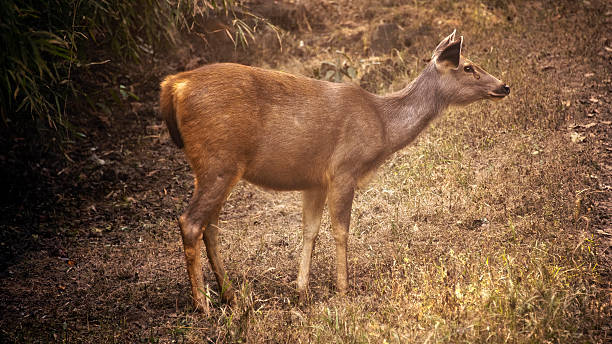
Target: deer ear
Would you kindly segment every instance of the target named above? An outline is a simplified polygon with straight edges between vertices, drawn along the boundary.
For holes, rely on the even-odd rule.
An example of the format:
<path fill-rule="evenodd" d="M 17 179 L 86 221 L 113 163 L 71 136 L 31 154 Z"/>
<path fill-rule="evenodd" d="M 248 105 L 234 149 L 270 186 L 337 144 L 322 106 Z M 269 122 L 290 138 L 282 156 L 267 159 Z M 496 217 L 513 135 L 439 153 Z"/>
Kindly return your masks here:
<path fill-rule="evenodd" d="M 452 33 L 441 41 L 434 50 L 434 52 L 432 57 L 433 59 L 437 55 L 452 42 L 454 41 L 456 32 L 456 28 Z"/>
<path fill-rule="evenodd" d="M 459 66 L 463 39 L 462 35 L 459 40 L 449 43 L 435 58 L 436 67 L 444 69 L 443 68 L 457 69 Z"/>

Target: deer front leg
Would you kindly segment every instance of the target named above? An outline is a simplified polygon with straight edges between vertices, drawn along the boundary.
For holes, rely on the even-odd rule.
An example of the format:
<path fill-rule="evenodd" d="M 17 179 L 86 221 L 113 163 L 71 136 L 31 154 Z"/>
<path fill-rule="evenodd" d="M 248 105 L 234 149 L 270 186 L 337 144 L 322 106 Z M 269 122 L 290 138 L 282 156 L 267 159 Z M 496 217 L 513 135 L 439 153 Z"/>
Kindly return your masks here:
<path fill-rule="evenodd" d="M 312 190 L 307 190 L 303 192 L 303 214 L 302 218 L 303 226 L 303 244 L 298 274 L 297 281 L 297 286 L 300 302 L 306 301 L 308 294 L 308 283 L 311 264 L 312 252 L 313 254 L 316 239 L 320 227 L 321 219 L 326 197 L 326 189 L 314 189 Z"/>
<path fill-rule="evenodd" d="M 328 201 L 332 226 L 332 232 L 336 245 L 336 249 L 337 289 L 339 294 L 345 294 L 348 287 L 347 249 L 348 232 L 349 230 L 352 203 L 354 195 L 354 183 L 337 183 L 330 189 Z"/>

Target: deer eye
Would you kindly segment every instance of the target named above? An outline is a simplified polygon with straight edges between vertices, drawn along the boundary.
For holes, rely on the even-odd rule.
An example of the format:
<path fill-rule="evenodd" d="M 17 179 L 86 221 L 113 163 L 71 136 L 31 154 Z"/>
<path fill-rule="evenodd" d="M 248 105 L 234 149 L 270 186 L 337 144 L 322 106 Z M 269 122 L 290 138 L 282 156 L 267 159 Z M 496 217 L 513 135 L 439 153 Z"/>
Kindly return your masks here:
<path fill-rule="evenodd" d="M 470 66 L 466 66 L 465 65 L 464 70 L 466 73 L 470 73 L 473 72 L 473 68 Z"/>

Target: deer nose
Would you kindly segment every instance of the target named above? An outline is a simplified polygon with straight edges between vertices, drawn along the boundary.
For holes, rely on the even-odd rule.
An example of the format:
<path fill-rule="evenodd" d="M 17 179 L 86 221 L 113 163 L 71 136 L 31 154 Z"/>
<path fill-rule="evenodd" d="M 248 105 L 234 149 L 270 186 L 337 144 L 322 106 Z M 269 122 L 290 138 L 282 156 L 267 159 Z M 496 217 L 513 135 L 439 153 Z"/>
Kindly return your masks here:
<path fill-rule="evenodd" d="M 505 94 L 509 95 L 510 93 L 510 87 L 508 85 L 505 85 L 504 84 L 503 89 L 505 93 Z"/>

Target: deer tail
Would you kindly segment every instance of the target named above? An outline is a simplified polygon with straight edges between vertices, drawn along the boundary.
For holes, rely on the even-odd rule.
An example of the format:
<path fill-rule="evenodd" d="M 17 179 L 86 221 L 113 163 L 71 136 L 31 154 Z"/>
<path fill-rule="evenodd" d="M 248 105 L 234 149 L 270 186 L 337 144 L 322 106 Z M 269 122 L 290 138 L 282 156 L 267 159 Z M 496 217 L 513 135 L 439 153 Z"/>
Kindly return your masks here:
<path fill-rule="evenodd" d="M 174 84 L 173 80 L 169 77 L 164 80 L 161 84 L 160 101 L 160 109 L 162 117 L 166 124 L 173 142 L 180 148 L 184 148 L 184 143 L 180 132 L 177 123 L 175 107 Z"/>

